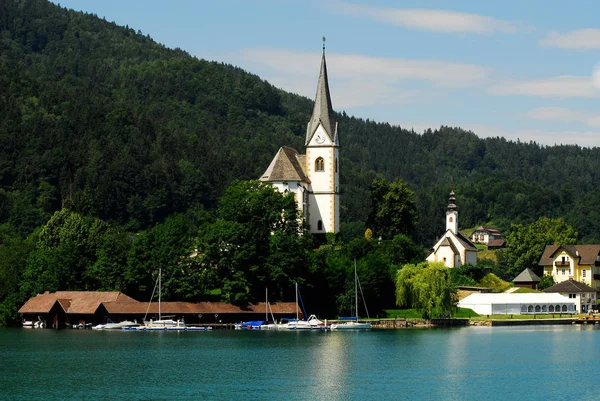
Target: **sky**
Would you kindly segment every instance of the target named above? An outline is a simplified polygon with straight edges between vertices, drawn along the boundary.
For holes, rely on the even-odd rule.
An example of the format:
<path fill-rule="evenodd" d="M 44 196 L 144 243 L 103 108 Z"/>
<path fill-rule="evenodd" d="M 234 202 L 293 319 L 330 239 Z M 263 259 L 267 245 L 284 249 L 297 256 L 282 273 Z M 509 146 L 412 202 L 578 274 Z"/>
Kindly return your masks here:
<path fill-rule="evenodd" d="M 197 58 L 233 64 L 259 76 L 279 88 L 314 99 L 324 38 L 330 88 L 334 110 L 358 117 L 392 124 L 421 133 L 428 128 L 456 126 L 475 132 L 480 137 L 500 137 L 545 145 L 572 144 L 588 147 L 600 147 L 600 0 L 582 0 L 574 2 L 547 0 L 460 1 L 360 0 L 345 1 L 205 0 L 62 0 L 61 6 L 89 13 L 137 30 L 170 48 L 181 48 Z"/>

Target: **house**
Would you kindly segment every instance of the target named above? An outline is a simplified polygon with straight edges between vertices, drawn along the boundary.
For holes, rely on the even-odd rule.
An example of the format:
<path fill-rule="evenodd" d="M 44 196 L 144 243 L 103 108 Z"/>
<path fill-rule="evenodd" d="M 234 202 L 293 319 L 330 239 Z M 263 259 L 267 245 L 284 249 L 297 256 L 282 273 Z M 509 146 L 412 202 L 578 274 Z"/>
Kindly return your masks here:
<path fill-rule="evenodd" d="M 536 314 L 550 314 L 554 313 L 561 314 L 571 314 L 576 313 L 576 303 L 574 299 L 571 299 L 557 293 L 474 293 L 459 301 L 458 306 L 462 308 L 468 308 L 481 315 L 492 315 L 499 314 L 503 315 Z"/>
<path fill-rule="evenodd" d="M 339 157 L 340 141 L 337 122 L 333 111 L 329 89 L 324 46 L 320 72 L 312 117 L 307 126 L 305 141 L 306 154 L 301 154 L 294 149 L 286 146 L 281 147 L 260 179 L 262 181 L 271 183 L 279 192 L 294 194 L 300 214 L 309 225 L 311 233 L 318 234 L 335 233 L 339 232 L 340 218 L 340 174 Z"/>
<path fill-rule="evenodd" d="M 458 209 L 455 203 L 455 194 L 452 190 L 449 195 L 449 202 L 446 213 L 446 231 L 431 249 L 429 254 L 426 259 L 429 262 L 441 262 L 450 268 L 458 267 L 464 264 L 477 265 L 477 249 L 468 237 L 461 233 L 458 229 Z"/>
<path fill-rule="evenodd" d="M 106 323 L 109 319 L 114 322 L 125 320 L 142 322 L 146 314 L 148 319 L 158 316 L 158 303 L 140 302 L 120 292 L 57 291 L 53 293 L 45 292 L 29 299 L 18 311 L 25 320 L 36 321 L 42 321 L 45 327 L 55 328 L 66 327 L 77 324 L 95 324 Z M 219 302 L 202 302 L 198 303 L 182 302 L 161 302 L 160 308 L 162 315 L 172 315 L 183 318 L 187 323 L 200 324 L 204 323 L 208 324 L 218 322 L 231 323 L 246 320 L 255 320 L 264 318 L 267 305 L 263 303 L 252 304 L 240 306 Z M 298 309 L 297 304 L 292 302 L 269 303 L 269 311 L 276 319 L 295 317 Z M 299 316 L 303 317 L 302 313 L 298 311 Z"/>
<path fill-rule="evenodd" d="M 517 276 L 513 281 L 515 287 L 524 287 L 528 288 L 537 289 L 537 286 L 541 280 L 538 275 L 534 273 L 531 269 L 527 268 Z"/>
<path fill-rule="evenodd" d="M 488 249 L 499 249 L 505 247 L 505 240 L 503 234 L 498 230 L 496 228 L 484 226 L 479 226 L 472 234 L 471 239 L 473 243 L 487 244 Z"/>
<path fill-rule="evenodd" d="M 573 280 L 584 283 L 593 288 L 600 289 L 600 245 L 547 245 L 539 262 L 538 265 L 542 267 L 544 275 L 551 275 L 556 283 L 560 283 L 564 281 Z"/>
<path fill-rule="evenodd" d="M 578 313 L 586 313 L 592 310 L 597 310 L 597 306 L 596 302 L 597 296 L 597 290 L 583 283 L 571 279 L 569 280 L 563 281 L 551 287 L 544 289 L 544 293 L 558 293 L 574 301 Z"/>

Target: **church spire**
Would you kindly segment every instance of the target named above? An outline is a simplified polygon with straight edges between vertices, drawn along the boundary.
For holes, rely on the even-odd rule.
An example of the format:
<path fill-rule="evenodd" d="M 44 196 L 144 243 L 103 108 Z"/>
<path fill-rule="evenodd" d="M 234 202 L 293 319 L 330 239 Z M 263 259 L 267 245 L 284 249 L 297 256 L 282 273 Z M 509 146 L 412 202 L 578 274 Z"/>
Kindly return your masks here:
<path fill-rule="evenodd" d="M 333 111 L 328 83 L 325 53 L 325 40 L 323 40 L 323 51 L 319 78 L 312 117 L 308 124 L 306 138 L 306 144 L 307 146 L 320 123 L 330 137 L 334 144 L 338 145 L 337 130 L 337 123 L 334 116 Z"/>
<path fill-rule="evenodd" d="M 446 216 L 446 229 L 451 231 L 456 235 L 458 231 L 458 209 L 455 203 L 455 194 L 452 188 L 449 195 L 449 203 L 447 207 Z"/>

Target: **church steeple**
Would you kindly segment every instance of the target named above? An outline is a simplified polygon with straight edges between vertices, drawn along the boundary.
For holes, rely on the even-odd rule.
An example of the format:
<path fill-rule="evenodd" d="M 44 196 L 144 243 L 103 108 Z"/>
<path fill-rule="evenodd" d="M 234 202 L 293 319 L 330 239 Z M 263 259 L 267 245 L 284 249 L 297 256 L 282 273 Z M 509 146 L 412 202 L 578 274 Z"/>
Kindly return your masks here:
<path fill-rule="evenodd" d="M 455 192 L 451 189 L 449 196 L 449 203 L 447 207 L 446 218 L 446 229 L 451 231 L 456 235 L 458 231 L 458 209 L 455 203 Z"/>
<path fill-rule="evenodd" d="M 334 116 L 328 83 L 327 70 L 326 66 L 325 51 L 323 46 L 323 51 L 319 79 L 315 99 L 314 107 L 311 119 L 308 124 L 305 145 L 308 145 L 320 123 L 335 145 L 339 145 L 339 141 L 337 135 L 337 123 Z"/>

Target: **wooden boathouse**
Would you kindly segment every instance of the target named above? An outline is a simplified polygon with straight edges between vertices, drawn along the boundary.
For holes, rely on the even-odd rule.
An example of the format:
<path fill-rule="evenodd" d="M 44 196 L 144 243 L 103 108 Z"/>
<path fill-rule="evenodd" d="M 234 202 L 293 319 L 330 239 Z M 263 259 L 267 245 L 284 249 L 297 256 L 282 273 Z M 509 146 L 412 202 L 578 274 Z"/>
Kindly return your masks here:
<path fill-rule="evenodd" d="M 104 323 L 110 320 L 115 322 L 126 320 L 142 322 L 145 315 L 147 319 L 157 319 L 159 312 L 158 302 L 140 302 L 120 292 L 57 291 L 53 293 L 45 292 L 29 299 L 18 311 L 24 320 L 43 321 L 45 327 L 59 328 L 82 324 L 89 324 L 94 325 Z M 184 319 L 187 324 L 211 324 L 220 323 L 224 324 L 250 320 L 264 319 L 267 307 L 266 303 L 249 304 L 241 306 L 219 302 L 201 302 L 197 303 L 183 302 L 161 302 L 160 307 L 161 316 L 172 316 L 176 319 Z M 272 312 L 275 319 L 296 317 L 297 304 L 293 302 L 269 303 L 269 318 Z M 303 316 L 299 310 L 299 317 Z"/>

